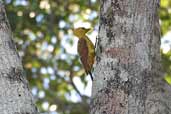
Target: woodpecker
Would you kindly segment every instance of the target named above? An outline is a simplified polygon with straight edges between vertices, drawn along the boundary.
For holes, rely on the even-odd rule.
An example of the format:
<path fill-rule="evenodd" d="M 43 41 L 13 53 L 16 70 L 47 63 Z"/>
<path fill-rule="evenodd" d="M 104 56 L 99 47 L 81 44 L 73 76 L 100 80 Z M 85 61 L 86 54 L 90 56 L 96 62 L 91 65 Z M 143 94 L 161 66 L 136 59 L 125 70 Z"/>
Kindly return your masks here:
<path fill-rule="evenodd" d="M 94 63 L 95 55 L 95 49 L 94 45 L 88 37 L 87 35 L 86 37 L 86 33 L 91 29 L 87 29 L 83 27 L 80 27 L 73 30 L 74 35 L 78 37 L 79 40 L 78 41 L 77 50 L 80 57 L 80 59 L 85 70 L 86 74 L 89 74 L 93 82 L 93 77 L 91 71 L 92 68 Z"/>

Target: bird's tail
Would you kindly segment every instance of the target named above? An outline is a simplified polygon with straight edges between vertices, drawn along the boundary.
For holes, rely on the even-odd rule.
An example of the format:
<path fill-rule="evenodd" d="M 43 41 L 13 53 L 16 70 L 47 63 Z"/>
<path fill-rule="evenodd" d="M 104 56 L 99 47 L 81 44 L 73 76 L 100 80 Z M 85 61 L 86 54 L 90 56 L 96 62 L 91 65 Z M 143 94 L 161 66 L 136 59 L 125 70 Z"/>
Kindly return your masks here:
<path fill-rule="evenodd" d="M 93 80 L 93 76 L 91 72 L 89 72 L 89 74 L 91 78 L 92 82 Z"/>

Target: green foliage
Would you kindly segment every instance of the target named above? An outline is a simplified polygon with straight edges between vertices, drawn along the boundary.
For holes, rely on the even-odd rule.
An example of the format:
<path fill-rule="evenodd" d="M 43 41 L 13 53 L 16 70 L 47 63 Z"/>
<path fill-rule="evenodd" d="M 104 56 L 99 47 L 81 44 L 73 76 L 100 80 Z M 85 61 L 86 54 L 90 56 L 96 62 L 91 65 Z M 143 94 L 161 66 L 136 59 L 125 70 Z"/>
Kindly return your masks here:
<path fill-rule="evenodd" d="M 169 31 L 167 30 L 171 30 L 171 1 L 169 0 L 161 0 L 160 12 L 161 26 L 161 30 L 163 36 L 165 34 Z"/>
<path fill-rule="evenodd" d="M 79 90 L 75 86 L 73 82 L 75 77 L 81 77 L 80 81 L 86 86 L 87 82 L 85 74 L 79 61 L 79 57 L 68 49 L 74 44 L 73 40 L 74 38 L 72 34 L 71 30 L 74 26 L 73 24 L 79 20 L 83 20 L 83 22 L 87 22 L 92 24 L 92 28 L 97 22 L 97 15 L 94 17 L 85 18 L 84 14 L 86 14 L 87 9 L 91 13 L 92 11 L 96 12 L 98 8 L 97 2 L 92 2 L 88 0 L 29 0 L 6 0 L 6 6 L 7 14 L 12 29 L 19 53 L 22 57 L 25 70 L 34 96 L 37 100 L 37 105 L 40 112 L 46 112 L 50 111 L 53 105 L 57 106 L 56 112 L 60 114 L 88 114 L 88 105 L 89 97 L 82 94 L 79 97 Z M 74 95 L 78 97 L 76 101 L 70 97 Z"/>
<path fill-rule="evenodd" d="M 161 26 L 161 30 L 162 36 L 166 35 L 169 32 L 171 32 L 171 1 L 169 0 L 161 0 L 160 12 Z M 164 78 L 168 84 L 171 84 L 171 58 L 170 60 L 171 56 L 171 50 L 168 50 L 166 53 L 163 49 L 162 52 L 162 57 L 163 69 L 165 73 L 165 77 Z M 170 48 L 171 40 L 171 39 L 167 38 L 167 39 L 168 40 L 164 41 L 165 45 L 168 45 Z"/>
<path fill-rule="evenodd" d="M 99 3 L 95 0 L 29 0 L 6 0 L 6 6 L 7 14 L 14 36 L 19 53 L 22 57 L 25 70 L 34 96 L 37 100 L 37 105 L 40 112 L 47 112 L 53 109 L 60 114 L 88 114 L 88 107 L 89 97 L 85 95 L 79 93 L 78 86 L 75 87 L 73 80 L 76 79 L 80 79 L 84 86 L 86 87 L 87 83 L 86 77 L 83 69 L 79 61 L 79 57 L 75 54 L 71 48 L 74 44 L 72 31 L 71 29 L 80 21 L 84 22 L 92 27 L 97 27 Z M 162 36 L 170 29 L 171 25 L 171 4 L 169 0 L 161 0 L 161 8 L 160 12 L 161 24 Z M 171 63 L 170 58 L 170 54 L 162 54 L 165 71 L 170 76 L 170 68 Z M 72 100 L 73 95 L 78 96 L 77 101 Z M 56 106 L 58 108 L 53 108 Z"/>

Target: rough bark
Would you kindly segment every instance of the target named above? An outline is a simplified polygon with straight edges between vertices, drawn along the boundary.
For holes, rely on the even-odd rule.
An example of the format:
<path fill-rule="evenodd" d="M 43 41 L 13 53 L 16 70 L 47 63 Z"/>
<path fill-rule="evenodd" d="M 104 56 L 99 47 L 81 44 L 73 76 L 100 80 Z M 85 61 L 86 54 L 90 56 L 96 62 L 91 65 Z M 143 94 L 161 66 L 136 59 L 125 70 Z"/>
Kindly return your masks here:
<path fill-rule="evenodd" d="M 15 45 L 12 39 L 12 33 L 7 19 L 5 10 L 3 2 L 0 0 L 0 114 L 37 114 L 36 108 L 33 101 L 33 98 L 29 89 L 27 80 L 26 80 L 22 65 L 21 60 L 17 52 L 16 51 Z"/>
<path fill-rule="evenodd" d="M 161 59 L 160 54 L 160 32 L 158 12 L 159 4 L 159 0 L 101 0 L 100 15 L 100 22 L 98 38 L 98 42 L 96 56 L 96 63 L 94 72 L 95 76 L 95 80 L 93 82 L 91 110 L 90 109 L 91 114 L 171 114 L 171 91 L 169 86 L 164 82 L 160 63 Z"/>

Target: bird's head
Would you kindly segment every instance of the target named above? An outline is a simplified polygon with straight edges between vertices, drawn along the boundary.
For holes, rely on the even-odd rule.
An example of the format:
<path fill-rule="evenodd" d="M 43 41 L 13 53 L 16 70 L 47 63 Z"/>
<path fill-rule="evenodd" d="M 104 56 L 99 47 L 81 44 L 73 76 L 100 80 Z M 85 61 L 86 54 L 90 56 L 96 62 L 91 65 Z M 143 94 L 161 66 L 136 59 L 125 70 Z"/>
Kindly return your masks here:
<path fill-rule="evenodd" d="M 74 35 L 78 37 L 79 38 L 83 38 L 81 37 L 85 36 L 85 34 L 91 29 L 87 29 L 83 27 L 80 27 L 73 30 Z"/>

